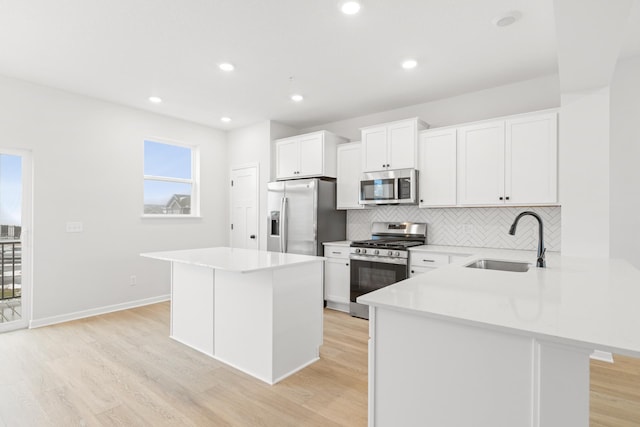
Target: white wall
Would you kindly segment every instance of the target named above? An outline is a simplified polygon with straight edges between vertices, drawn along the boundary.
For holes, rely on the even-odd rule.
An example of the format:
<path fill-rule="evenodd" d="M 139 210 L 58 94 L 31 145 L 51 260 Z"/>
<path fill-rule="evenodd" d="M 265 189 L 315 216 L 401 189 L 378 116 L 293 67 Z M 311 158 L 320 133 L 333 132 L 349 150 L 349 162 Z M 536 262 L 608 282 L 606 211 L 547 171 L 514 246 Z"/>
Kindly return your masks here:
<path fill-rule="evenodd" d="M 611 111 L 610 177 L 611 239 L 611 257 L 627 259 L 640 269 L 640 123 L 640 57 L 636 57 L 629 60 L 618 63 L 613 78 L 610 89 Z"/>
<path fill-rule="evenodd" d="M 198 125 L 6 78 L 0 78 L 0 147 L 32 150 L 34 175 L 33 226 L 34 269 L 33 282 L 33 318 L 37 320 L 117 304 L 169 294 L 169 264 L 140 258 L 140 252 L 223 245 L 228 243 L 227 185 L 228 177 L 226 138 L 224 132 Z M 145 137 L 158 137 L 199 145 L 201 150 L 201 219 L 142 219 L 143 173 L 143 141 Z M 81 221 L 84 225 L 84 233 L 65 233 L 66 221 Z M 129 286 L 130 275 L 137 275 L 137 286 Z"/>
<path fill-rule="evenodd" d="M 458 124 L 497 117 L 558 107 L 560 103 L 559 92 L 559 84 L 557 74 L 501 86 L 430 102 L 401 108 L 326 124 L 304 129 L 303 133 L 318 130 L 328 130 L 357 142 L 361 139 L 359 128 L 382 123 L 413 117 L 418 117 L 427 122 L 432 128 Z"/>
<path fill-rule="evenodd" d="M 562 104 L 559 116 L 559 196 L 562 207 L 562 251 L 565 256 L 609 257 L 609 87 L 580 93 L 562 94 Z"/>

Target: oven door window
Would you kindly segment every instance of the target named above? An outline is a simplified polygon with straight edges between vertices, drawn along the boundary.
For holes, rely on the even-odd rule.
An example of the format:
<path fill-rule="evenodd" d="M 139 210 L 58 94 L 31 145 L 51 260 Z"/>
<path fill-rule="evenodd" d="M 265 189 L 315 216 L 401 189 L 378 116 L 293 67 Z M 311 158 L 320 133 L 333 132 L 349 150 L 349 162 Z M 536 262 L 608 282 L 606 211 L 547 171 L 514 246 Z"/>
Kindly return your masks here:
<path fill-rule="evenodd" d="M 398 282 L 407 278 L 407 266 L 405 265 L 387 263 L 372 261 L 367 261 L 351 259 L 350 301 L 355 302 L 357 297 L 384 287 L 391 284 Z"/>
<path fill-rule="evenodd" d="M 391 179 L 380 179 L 361 181 L 361 194 L 363 200 L 395 200 L 395 179 L 389 178 Z"/>

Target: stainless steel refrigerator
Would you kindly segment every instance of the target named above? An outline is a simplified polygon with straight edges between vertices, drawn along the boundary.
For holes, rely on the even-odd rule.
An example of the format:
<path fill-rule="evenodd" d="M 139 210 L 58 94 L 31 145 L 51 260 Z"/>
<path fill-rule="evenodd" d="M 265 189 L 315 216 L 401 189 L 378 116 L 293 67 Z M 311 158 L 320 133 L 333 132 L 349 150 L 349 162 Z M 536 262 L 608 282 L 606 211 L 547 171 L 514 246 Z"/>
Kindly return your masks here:
<path fill-rule="evenodd" d="M 346 212 L 336 210 L 336 182 L 315 178 L 268 183 L 268 216 L 267 249 L 270 251 L 323 256 L 323 242 L 346 240 Z"/>

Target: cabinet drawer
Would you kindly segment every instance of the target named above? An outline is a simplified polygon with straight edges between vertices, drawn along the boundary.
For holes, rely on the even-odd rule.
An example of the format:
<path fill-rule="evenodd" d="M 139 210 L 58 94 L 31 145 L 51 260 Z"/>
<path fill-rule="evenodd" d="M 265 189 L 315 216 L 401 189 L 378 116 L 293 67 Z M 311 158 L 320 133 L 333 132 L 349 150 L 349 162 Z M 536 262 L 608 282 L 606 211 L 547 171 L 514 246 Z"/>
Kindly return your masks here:
<path fill-rule="evenodd" d="M 342 246 L 330 246 L 328 245 L 324 247 L 324 256 L 328 258 L 337 258 L 348 259 L 349 257 L 350 248 Z"/>
<path fill-rule="evenodd" d="M 410 269 L 409 273 L 409 277 L 414 277 L 418 275 L 430 272 L 436 269 L 438 267 L 413 267 L 413 265 Z"/>
<path fill-rule="evenodd" d="M 470 255 L 464 255 L 460 254 L 462 255 L 452 255 L 451 254 L 449 263 L 456 263 L 465 261 Z"/>
<path fill-rule="evenodd" d="M 441 254 L 436 254 L 421 252 L 411 252 L 410 263 L 411 267 L 417 266 L 430 267 L 436 267 L 448 264 L 449 262 L 449 255 Z"/>

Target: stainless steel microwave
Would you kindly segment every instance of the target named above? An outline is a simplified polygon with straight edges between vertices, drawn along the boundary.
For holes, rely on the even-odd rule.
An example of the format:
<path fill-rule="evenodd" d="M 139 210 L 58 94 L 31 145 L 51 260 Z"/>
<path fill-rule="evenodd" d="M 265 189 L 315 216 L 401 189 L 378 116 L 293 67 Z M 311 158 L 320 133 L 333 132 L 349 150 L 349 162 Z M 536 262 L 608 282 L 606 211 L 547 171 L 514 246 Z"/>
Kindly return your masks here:
<path fill-rule="evenodd" d="M 400 169 L 394 170 L 364 173 L 360 181 L 360 190 L 359 203 L 365 205 L 400 204 L 417 204 L 417 171 L 414 169 Z"/>

